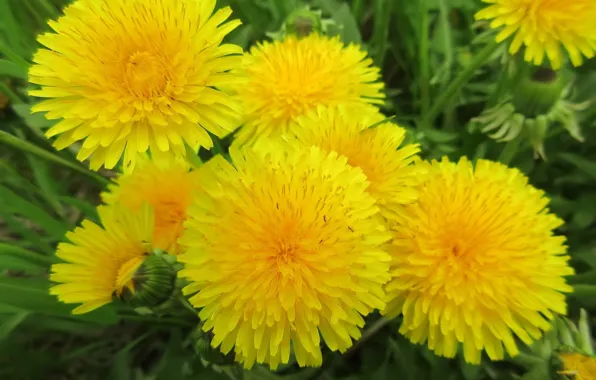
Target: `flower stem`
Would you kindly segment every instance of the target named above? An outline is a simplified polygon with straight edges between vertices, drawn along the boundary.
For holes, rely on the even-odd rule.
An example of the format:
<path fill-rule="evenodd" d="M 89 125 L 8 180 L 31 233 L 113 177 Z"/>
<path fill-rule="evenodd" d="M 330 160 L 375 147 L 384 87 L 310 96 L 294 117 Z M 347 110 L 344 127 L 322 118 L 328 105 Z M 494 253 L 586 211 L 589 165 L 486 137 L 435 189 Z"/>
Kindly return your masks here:
<path fill-rule="evenodd" d="M 424 115 L 423 116 L 424 123 L 421 125 L 430 125 L 434 120 L 443 110 L 448 101 L 454 96 L 463 85 L 467 83 L 477 70 L 479 68 L 484 64 L 497 49 L 500 45 L 495 41 L 493 40 L 484 47 L 476 56 L 473 60 L 447 87 L 441 94 L 434 103 L 428 114 Z"/>
<path fill-rule="evenodd" d="M 427 0 L 420 0 L 420 35 L 421 37 L 419 47 L 419 53 L 420 73 L 419 77 L 420 97 L 421 115 L 427 115 L 430 106 L 429 87 L 430 76 L 429 57 L 429 37 L 428 14 L 428 9 Z M 425 123 L 423 127 L 428 127 Z"/>
<path fill-rule="evenodd" d="M 499 158 L 500 162 L 506 165 L 509 165 L 519 150 L 520 144 L 520 139 L 518 138 L 513 139 L 515 140 L 508 141 L 503 149 Z"/>

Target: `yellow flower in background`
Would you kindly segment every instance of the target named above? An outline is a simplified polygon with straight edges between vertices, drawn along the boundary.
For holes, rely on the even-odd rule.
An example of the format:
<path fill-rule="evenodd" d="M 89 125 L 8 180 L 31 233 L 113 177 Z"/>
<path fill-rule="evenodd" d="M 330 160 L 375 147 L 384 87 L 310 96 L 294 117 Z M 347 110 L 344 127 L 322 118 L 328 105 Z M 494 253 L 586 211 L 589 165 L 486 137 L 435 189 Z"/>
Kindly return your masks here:
<path fill-rule="evenodd" d="M 299 142 L 309 147 L 314 145 L 328 152 L 335 152 L 346 157 L 350 165 L 362 169 L 370 184 L 368 190 L 376 199 L 382 215 L 389 220 L 393 214 L 400 211 L 401 206 L 412 202 L 416 199 L 418 179 L 420 175 L 419 168 L 411 165 L 418 158 L 417 154 L 420 150 L 418 143 L 402 146 L 406 133 L 404 129 L 390 122 L 374 125 L 386 119 L 375 107 L 356 110 L 342 107 L 332 108 L 319 108 L 299 118 L 290 127 L 289 137 L 295 136 Z"/>
<path fill-rule="evenodd" d="M 565 375 L 574 380 L 596 380 L 596 358 L 578 353 L 561 353 L 559 355 L 563 361 L 564 371 L 558 371 L 559 374 Z"/>
<path fill-rule="evenodd" d="M 50 293 L 57 296 L 62 303 L 83 303 L 72 312 L 75 314 L 86 313 L 111 302 L 113 295 L 120 296 L 126 291 L 135 292 L 133 277 L 150 252 L 153 226 L 153 212 L 147 204 L 137 213 L 133 213 L 128 209 L 119 205 L 112 206 L 99 206 L 98 211 L 103 228 L 88 220 L 83 221 L 81 226 L 65 236 L 71 243 L 59 243 L 56 255 L 67 263 L 52 264 L 50 281 L 61 283 L 50 288 Z"/>
<path fill-rule="evenodd" d="M 236 88 L 237 96 L 243 103 L 245 114 L 244 125 L 237 135 L 237 142 L 241 144 L 254 141 L 262 137 L 277 137 L 286 132 L 290 122 L 320 105 L 327 106 L 344 105 L 354 107 L 370 104 L 382 104 L 384 99 L 383 88 L 379 69 L 372 66 L 372 59 L 357 45 L 345 46 L 339 39 L 312 34 L 298 40 L 296 36 L 289 36 L 283 41 L 264 42 L 256 45 L 245 55 L 241 72 L 243 80 Z"/>
<path fill-rule="evenodd" d="M 561 50 L 561 46 L 567 51 L 573 65 L 577 66 L 582 64 L 583 57 L 592 58 L 596 49 L 596 2 L 592 0 L 482 0 L 490 5 L 476 14 L 475 18 L 481 20 L 492 20 L 490 26 L 494 29 L 501 29 L 496 38 L 499 43 L 513 36 L 509 51 L 512 55 L 518 52 L 524 44 L 525 48 L 525 60 L 536 65 L 541 65 L 546 55 L 555 69 L 559 69 L 564 58 Z"/>
<path fill-rule="evenodd" d="M 567 262 L 565 238 L 552 232 L 564 222 L 548 211 L 548 201 L 543 192 L 529 185 L 526 177 L 519 171 L 495 162 L 481 160 L 474 167 L 465 157 L 455 164 L 447 160 L 419 163 L 428 172 L 421 186 L 417 203 L 406 206 L 404 218 L 393 228 L 392 279 L 386 286 L 389 302 L 385 313 L 391 315 L 404 314 L 400 331 L 414 343 L 427 343 L 429 348 L 439 356 L 454 357 L 459 343 L 463 343 L 465 361 L 479 364 L 482 350 L 493 360 L 503 359 L 505 349 L 512 357 L 518 353 L 514 335 L 528 345 L 551 326 L 550 321 L 555 313 L 566 314 L 565 292 L 572 290 L 563 277 L 574 273 Z"/>
<path fill-rule="evenodd" d="M 199 169 L 203 187 L 190 209 L 183 242 L 188 250 L 178 258 L 186 266 L 179 274 L 194 282 L 184 289 L 185 294 L 198 293 L 190 297 L 190 303 L 201 309 L 199 316 L 204 322 L 203 330 L 213 332 L 212 346 L 226 353 L 235 348 L 236 358 L 248 369 L 256 362 L 269 364 L 272 369 L 289 361 L 291 346 L 299 366 L 319 366 L 322 362 L 320 335 L 330 349 L 344 351 L 361 335 L 359 328 L 364 325 L 363 317 L 373 310 L 384 306 L 382 285 L 389 279 L 389 255 L 380 248 L 391 238 L 378 221 L 375 200 L 366 190 L 368 184 L 362 172 L 347 165 L 345 159 L 316 148 L 301 150 L 280 144 L 272 146 L 268 154 L 247 149 L 231 152 L 235 167 L 218 155 Z"/>
<path fill-rule="evenodd" d="M 41 85 L 41 90 L 30 91 L 31 95 L 47 98 L 32 108 L 33 112 L 46 111 L 47 119 L 63 119 L 45 133 L 49 137 L 60 135 L 53 145 L 61 150 L 79 141 L 83 142 L 77 158 L 82 161 L 91 157 L 91 168 L 96 170 L 103 166 L 113 169 L 124 153 L 124 165 L 134 164 L 136 153 L 150 151 L 154 157 L 167 152 L 185 156 L 184 140 L 194 149 L 212 147 L 212 141 L 207 131 L 219 136 L 227 135 L 239 125 L 239 103 L 219 89 L 234 83 L 235 77 L 228 71 L 240 65 L 242 49 L 235 45 L 221 44 L 223 37 L 239 25 L 241 21 L 224 22 L 232 12 L 229 6 L 214 12 L 215 0 L 112 0 L 108 1 L 78 0 L 65 9 L 63 18 L 48 22 L 55 32 L 41 35 L 38 39 L 44 47 L 35 54 L 29 74 L 29 82 Z"/>
<path fill-rule="evenodd" d="M 151 205 L 155 213 L 154 218 L 153 246 L 174 255 L 183 251 L 177 240 L 183 235 L 184 228 L 183 224 L 186 218 L 188 208 L 191 203 L 192 197 L 198 186 L 197 172 L 192 171 L 188 163 L 182 159 L 169 158 L 157 161 L 146 158 L 140 158 L 138 164 L 132 172 L 128 171 L 120 175 L 117 179 L 117 183 L 109 186 L 108 191 L 102 194 L 102 198 L 105 203 L 119 203 L 137 213 L 142 208 L 144 203 Z"/>

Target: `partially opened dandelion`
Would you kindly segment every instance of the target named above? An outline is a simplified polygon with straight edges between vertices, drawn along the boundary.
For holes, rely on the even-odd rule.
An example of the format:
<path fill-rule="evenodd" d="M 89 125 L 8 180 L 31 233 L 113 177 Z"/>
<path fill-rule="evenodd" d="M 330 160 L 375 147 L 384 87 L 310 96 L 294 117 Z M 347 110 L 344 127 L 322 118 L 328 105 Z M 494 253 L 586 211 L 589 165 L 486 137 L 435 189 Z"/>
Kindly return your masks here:
<path fill-rule="evenodd" d="M 327 106 L 343 105 L 357 107 L 369 104 L 382 104 L 384 97 L 379 69 L 372 65 L 372 59 L 357 45 L 353 44 L 346 46 L 337 38 L 324 37 L 315 33 L 300 39 L 292 35 L 282 41 L 264 42 L 256 45 L 244 57 L 244 62 L 241 72 L 242 80 L 236 88 L 237 96 L 243 103 L 245 114 L 243 128 L 237 133 L 237 143 L 242 143 L 258 141 L 262 137 L 277 137 L 286 132 L 290 122 L 320 105 Z"/>
<path fill-rule="evenodd" d="M 335 152 L 346 157 L 350 165 L 362 169 L 370 184 L 368 190 L 375 198 L 382 214 L 386 219 L 391 219 L 393 214 L 400 212 L 400 206 L 411 203 L 416 199 L 418 181 L 420 168 L 411 164 L 418 158 L 419 144 L 402 145 L 406 135 L 406 130 L 390 122 L 383 122 L 387 118 L 374 107 L 352 109 L 340 106 L 329 108 L 320 107 L 299 118 L 290 125 L 288 138 L 295 137 L 299 143 L 309 147 L 314 145 L 328 152 Z"/>
<path fill-rule="evenodd" d="M 492 20 L 490 26 L 500 31 L 496 38 L 499 43 L 513 36 L 509 50 L 511 54 L 517 53 L 523 45 L 525 49 L 524 56 L 526 61 L 531 62 L 536 65 L 541 65 L 547 56 L 554 70 L 560 68 L 564 59 L 561 46 L 567 51 L 574 67 L 582 64 L 583 57 L 592 58 L 596 49 L 596 2 L 591 0 L 482 0 L 490 5 L 476 14 L 474 18 L 484 20 Z"/>
<path fill-rule="evenodd" d="M 190 302 L 201 310 L 199 316 L 204 322 L 203 330 L 213 332 L 212 345 L 226 354 L 234 348 L 237 360 L 249 369 L 255 362 L 268 363 L 273 368 L 288 362 L 292 348 L 299 366 L 319 366 L 322 362 L 319 333 L 331 350 L 345 351 L 361 334 L 359 328 L 364 326 L 364 316 L 374 309 L 384 307 L 382 286 L 388 279 L 388 254 L 380 248 L 390 237 L 375 217 L 378 211 L 374 198 L 365 191 L 368 184 L 362 172 L 347 165 L 345 159 L 316 148 L 301 150 L 275 144 L 267 154 L 247 150 L 231 152 L 234 166 L 221 157 L 216 157 L 200 168 L 202 187 L 190 209 L 186 232 L 182 241 L 188 248 L 179 258 L 186 266 L 179 274 L 193 281 L 184 291 L 191 295 Z"/>
<path fill-rule="evenodd" d="M 134 297 L 148 302 L 147 306 L 153 306 L 167 299 L 173 288 L 174 275 L 165 264 L 151 259 L 152 247 L 153 213 L 149 205 L 144 205 L 136 214 L 127 208 L 117 204 L 110 206 L 99 206 L 98 211 L 102 227 L 88 220 L 83 221 L 81 226 L 66 235 L 69 242 L 59 244 L 56 255 L 67 263 L 53 264 L 50 280 L 59 283 L 50 289 L 50 293 L 58 296 L 59 300 L 65 303 L 82 303 L 72 312 L 77 314 L 91 311 L 111 302 L 114 296 L 123 298 Z"/>
<path fill-rule="evenodd" d="M 240 109 L 237 102 L 220 89 L 232 84 L 236 78 L 228 71 L 240 65 L 242 49 L 236 45 L 221 44 L 223 37 L 239 25 L 239 21 L 224 22 L 232 12 L 228 6 L 213 13 L 216 0 L 105 0 L 78 0 L 65 9 L 63 18 L 48 22 L 55 32 L 41 35 L 38 40 L 44 47 L 35 54 L 29 74 L 29 82 L 41 85 L 41 89 L 30 91 L 31 95 L 48 99 L 32 107 L 34 112 L 45 111 L 47 119 L 62 119 L 45 133 L 48 137 L 59 136 L 53 145 L 61 150 L 81 140 L 82 146 L 77 157 L 81 161 L 91 157 L 91 169 L 114 167 L 124 154 L 124 164 L 134 163 L 136 153 L 150 150 L 154 156 L 168 152 L 180 156 L 185 155 L 184 141 L 196 150 L 200 146 L 210 148 L 213 144 L 207 131 L 222 137 L 238 126 Z"/>
<path fill-rule="evenodd" d="M 116 184 L 110 185 L 108 191 L 102 194 L 102 198 L 107 204 L 120 203 L 137 213 L 142 208 L 144 203 L 151 205 L 155 214 L 154 219 L 153 246 L 172 254 L 177 254 L 181 252 L 182 248 L 178 241 L 184 230 L 183 226 L 192 198 L 193 193 L 198 187 L 197 172 L 191 170 L 190 166 L 185 160 L 170 157 L 156 161 L 145 157 L 140 159 L 134 171 L 121 174 L 116 180 Z"/>
<path fill-rule="evenodd" d="M 441 162 L 421 163 L 428 173 L 420 187 L 419 198 L 415 204 L 406 206 L 403 218 L 394 228 L 391 280 L 386 287 L 389 302 L 385 313 L 391 315 L 404 314 L 400 331 L 415 343 L 427 343 L 429 348 L 438 355 L 454 357 L 461 342 L 465 361 L 479 364 L 483 349 L 491 360 L 503 359 L 506 351 L 512 356 L 519 354 L 515 337 L 529 345 L 551 327 L 550 321 L 556 313 L 567 313 L 564 293 L 572 290 L 563 277 L 573 273 L 567 262 L 565 237 L 554 235 L 554 231 L 563 222 L 547 210 L 548 201 L 543 192 L 532 187 L 522 173 L 498 163 L 481 160 L 474 166 L 465 157 L 455 164 L 445 159 Z"/>

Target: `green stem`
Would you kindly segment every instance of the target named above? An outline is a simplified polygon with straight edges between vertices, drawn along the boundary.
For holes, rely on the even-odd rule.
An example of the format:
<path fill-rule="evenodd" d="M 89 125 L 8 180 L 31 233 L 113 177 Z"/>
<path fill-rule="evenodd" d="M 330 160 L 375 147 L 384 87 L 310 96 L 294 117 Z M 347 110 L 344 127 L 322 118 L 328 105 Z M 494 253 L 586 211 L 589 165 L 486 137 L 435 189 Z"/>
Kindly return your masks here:
<path fill-rule="evenodd" d="M 474 59 L 446 88 L 437 99 L 427 115 L 422 115 L 425 121 L 422 125 L 430 125 L 443 110 L 448 101 L 457 93 L 464 84 L 466 84 L 479 68 L 486 63 L 486 62 L 497 49 L 500 45 L 494 40 L 488 44 L 478 53 Z"/>
<path fill-rule="evenodd" d="M 359 26 L 362 22 L 363 2 L 362 0 L 354 0 L 353 6 L 352 6 L 354 17 L 355 17 L 358 24 Z"/>
<path fill-rule="evenodd" d="M 0 82 L 0 93 L 3 93 L 9 99 L 12 104 L 19 104 L 23 103 L 23 101 L 18 94 L 11 89 L 7 84 L 1 81 Z"/>
<path fill-rule="evenodd" d="M 420 5 L 420 32 L 421 38 L 419 46 L 419 53 L 420 73 L 419 78 L 421 109 L 421 115 L 427 115 L 430 105 L 429 88 L 430 73 L 429 54 L 429 29 L 428 22 L 429 16 L 428 11 L 427 0 L 421 0 Z M 428 125 L 424 122 L 423 127 L 428 127 Z"/>
<path fill-rule="evenodd" d="M 36 146 L 24 140 L 18 138 L 4 131 L 0 131 L 0 143 L 5 143 L 18 149 L 55 163 L 65 166 L 94 179 L 99 184 L 106 187 L 110 182 L 109 180 L 103 177 L 98 174 L 87 169 L 83 166 L 69 161 L 57 155 Z"/>
<path fill-rule="evenodd" d="M 507 142 L 499 158 L 500 162 L 506 165 L 509 165 L 519 150 L 521 140 L 519 138 L 515 138 L 515 139 Z"/>

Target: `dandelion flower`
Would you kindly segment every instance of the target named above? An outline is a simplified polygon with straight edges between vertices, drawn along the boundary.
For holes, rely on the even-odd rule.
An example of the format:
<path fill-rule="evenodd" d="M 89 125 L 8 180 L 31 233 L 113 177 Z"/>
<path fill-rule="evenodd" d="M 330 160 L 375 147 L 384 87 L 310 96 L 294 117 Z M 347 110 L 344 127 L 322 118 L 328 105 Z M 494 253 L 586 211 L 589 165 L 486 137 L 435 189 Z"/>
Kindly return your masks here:
<path fill-rule="evenodd" d="M 238 98 L 243 102 L 245 114 L 244 125 L 237 135 L 237 143 L 257 140 L 261 137 L 277 137 L 286 132 L 291 121 L 320 105 L 333 106 L 342 104 L 353 107 L 370 104 L 381 104 L 384 98 L 383 87 L 378 68 L 372 66 L 372 61 L 358 45 L 345 46 L 336 38 L 325 37 L 315 33 L 300 39 L 293 35 L 289 36 L 283 41 L 265 42 L 253 47 L 250 52 L 245 54 L 242 72 L 242 80 L 236 89 Z"/>
<path fill-rule="evenodd" d="M 542 332 L 550 328 L 554 313 L 564 314 L 567 310 L 563 292 L 572 291 L 562 277 L 574 273 L 567 263 L 565 238 L 552 234 L 563 222 L 547 210 L 548 201 L 543 192 L 532 187 L 523 173 L 495 162 L 480 160 L 475 167 L 464 157 L 456 164 L 445 159 L 441 162 L 421 163 L 428 173 L 420 187 L 419 199 L 415 204 L 407 205 L 404 219 L 394 227 L 392 279 L 386 287 L 389 302 L 385 313 L 392 315 L 402 312 L 403 320 L 400 331 L 416 344 L 427 341 L 430 349 L 440 356 L 452 357 L 456 354 L 458 342 L 462 343 L 465 361 L 479 364 L 482 350 L 486 351 L 491 360 L 504 359 L 504 348 L 512 357 L 518 353 L 514 335 L 527 344 L 540 337 Z"/>
<path fill-rule="evenodd" d="M 501 31 L 496 38 L 499 43 L 510 37 L 514 36 L 509 49 L 510 54 L 515 54 L 524 44 L 525 48 L 525 60 L 536 65 L 541 65 L 546 55 L 550 61 L 554 69 L 560 69 L 563 59 L 561 44 L 567 51 L 574 66 L 582 65 L 583 57 L 592 58 L 596 47 L 596 2 L 589 0 L 483 0 L 488 6 L 475 15 L 475 19 L 492 20 L 490 27 Z"/>
<path fill-rule="evenodd" d="M 151 205 L 155 213 L 154 218 L 153 246 L 174 255 L 181 252 L 182 248 L 178 242 L 184 231 L 183 224 L 186 218 L 186 213 L 198 184 L 197 173 L 190 170 L 190 166 L 182 159 L 171 158 L 158 161 L 142 158 L 132 172 L 128 171 L 119 176 L 115 185 L 110 185 L 109 191 L 102 194 L 103 201 L 109 204 L 118 202 L 136 212 L 140 210 L 145 202 Z"/>
<path fill-rule="evenodd" d="M 225 355 L 235 346 L 236 359 L 249 368 L 256 362 L 269 363 L 272 369 L 289 360 L 291 347 L 300 366 L 321 366 L 320 334 L 330 349 L 344 351 L 361 335 L 359 328 L 364 325 L 364 316 L 374 309 L 384 307 L 382 285 L 388 280 L 389 255 L 380 248 L 391 238 L 376 218 L 378 211 L 373 197 L 366 192 L 367 180 L 360 170 L 351 167 L 334 153 L 328 154 L 315 147 L 306 150 L 292 149 L 277 144 L 266 154 L 250 150 L 232 151 L 233 166 L 218 155 L 200 169 L 203 187 L 190 209 L 186 232 L 182 241 L 188 250 L 179 257 L 186 267 L 179 273 L 194 282 L 184 290 L 187 295 L 199 291 L 189 299 L 192 304 L 201 309 L 199 316 L 205 323 L 202 329 L 213 332 L 212 347 L 219 347 Z"/>
<path fill-rule="evenodd" d="M 223 22 L 232 14 L 229 6 L 213 13 L 215 0 L 78 0 L 64 10 L 64 16 L 49 24 L 55 32 L 41 35 L 38 39 L 45 48 L 40 49 L 33 58 L 34 64 L 29 72 L 29 82 L 41 85 L 41 90 L 30 91 L 31 95 L 48 98 L 33 107 L 34 112 L 47 111 L 47 119 L 63 119 L 46 132 L 47 137 L 59 136 L 53 145 L 60 150 L 83 139 L 77 158 L 82 161 L 91 157 L 91 169 L 114 168 L 124 153 L 124 164 L 134 163 L 136 153 L 150 151 L 154 155 L 170 152 L 182 157 L 185 153 L 184 141 L 196 150 L 200 146 L 210 148 L 213 144 L 207 131 L 219 136 L 227 135 L 239 124 L 240 110 L 238 103 L 220 89 L 230 85 L 237 78 L 228 71 L 240 65 L 242 49 L 235 45 L 221 44 L 223 37 L 239 25 L 239 21 Z"/>
<path fill-rule="evenodd" d="M 342 107 L 334 108 L 319 108 L 299 118 L 290 127 L 290 135 L 296 137 L 299 142 L 309 147 L 314 145 L 328 152 L 335 152 L 346 157 L 350 165 L 361 168 L 370 183 L 368 190 L 376 199 L 382 215 L 389 219 L 393 213 L 398 212 L 402 205 L 413 202 L 416 198 L 419 173 L 417 167 L 411 165 L 418 157 L 419 147 L 416 143 L 400 147 L 404 141 L 406 130 L 390 122 L 380 123 L 386 118 L 374 107 L 364 110 L 353 110 Z"/>
<path fill-rule="evenodd" d="M 572 379 L 577 380 L 596 380 L 596 358 L 579 353 L 561 353 L 559 355 L 563 362 L 564 370 L 557 373 L 568 376 Z"/>
<path fill-rule="evenodd" d="M 138 268 L 142 265 L 150 250 L 153 225 L 152 211 L 147 205 L 141 209 L 139 213 L 132 213 L 126 208 L 119 205 L 113 206 L 99 206 L 98 211 L 103 228 L 87 219 L 72 232 L 67 233 L 66 238 L 71 242 L 59 244 L 56 255 L 67 263 L 53 264 L 50 279 L 61 284 L 51 287 L 50 293 L 58 296 L 59 300 L 65 303 L 83 303 L 72 311 L 76 314 L 85 313 L 111 302 L 113 295 L 121 296 L 126 290 L 135 292 L 133 277 Z"/>

